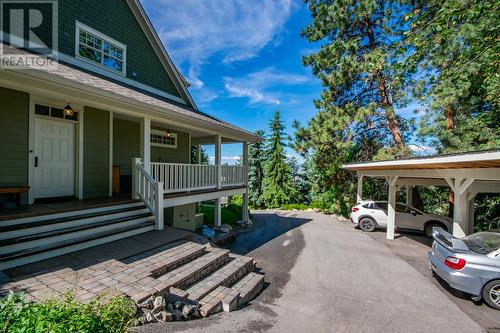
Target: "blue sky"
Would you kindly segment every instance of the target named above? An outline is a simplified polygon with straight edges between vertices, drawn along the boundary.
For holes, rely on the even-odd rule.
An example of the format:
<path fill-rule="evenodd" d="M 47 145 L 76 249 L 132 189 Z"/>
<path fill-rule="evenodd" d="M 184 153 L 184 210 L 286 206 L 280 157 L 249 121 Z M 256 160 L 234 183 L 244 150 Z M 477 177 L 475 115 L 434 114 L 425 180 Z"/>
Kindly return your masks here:
<path fill-rule="evenodd" d="M 201 110 L 251 131 L 262 129 L 266 130 L 269 121 L 276 109 L 281 111 L 290 135 L 293 131 L 290 124 L 296 119 L 304 123 L 316 113 L 312 100 L 319 97 L 322 89 L 320 82 L 312 74 L 310 70 L 302 65 L 301 56 L 314 50 L 315 46 L 300 36 L 300 32 L 312 19 L 303 1 L 293 0 L 185 0 L 181 1 L 165 0 L 141 0 L 143 5 L 158 33 L 175 63 L 192 85 L 190 91 Z M 224 162 L 233 163 L 235 158 L 241 154 L 241 145 L 224 145 L 222 152 Z M 411 108 L 404 112 L 405 116 L 412 117 Z M 208 149 L 209 155 L 213 155 L 213 149 Z"/>

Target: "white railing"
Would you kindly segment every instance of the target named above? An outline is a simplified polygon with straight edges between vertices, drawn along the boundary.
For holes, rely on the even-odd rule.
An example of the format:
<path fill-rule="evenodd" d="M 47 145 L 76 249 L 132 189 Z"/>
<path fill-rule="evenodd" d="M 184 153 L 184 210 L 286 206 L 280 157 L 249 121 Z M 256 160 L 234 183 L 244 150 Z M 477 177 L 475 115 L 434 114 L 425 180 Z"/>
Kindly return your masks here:
<path fill-rule="evenodd" d="M 164 193 L 170 193 L 201 190 L 212 189 L 218 188 L 218 177 L 220 177 L 220 187 L 241 186 L 245 185 L 246 168 L 242 166 L 223 166 L 211 165 L 190 164 L 168 163 L 159 163 L 151 162 L 151 175 L 155 180 L 163 183 L 164 189 Z"/>
<path fill-rule="evenodd" d="M 242 166 L 226 165 L 221 165 L 221 187 L 236 186 L 241 186 L 245 185 L 246 167 Z"/>
<path fill-rule="evenodd" d="M 144 168 L 140 159 L 133 159 L 133 174 L 132 191 L 134 198 L 137 198 L 143 201 L 155 218 L 155 229 L 160 230 L 164 229 L 163 208 L 163 204 L 164 200 L 163 195 L 163 183 L 155 180 Z"/>

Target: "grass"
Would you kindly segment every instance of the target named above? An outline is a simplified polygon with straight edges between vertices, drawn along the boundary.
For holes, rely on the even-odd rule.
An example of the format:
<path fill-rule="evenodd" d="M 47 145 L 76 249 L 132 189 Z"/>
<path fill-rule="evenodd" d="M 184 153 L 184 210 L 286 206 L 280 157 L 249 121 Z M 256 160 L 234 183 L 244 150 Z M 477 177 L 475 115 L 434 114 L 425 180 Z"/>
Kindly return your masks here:
<path fill-rule="evenodd" d="M 117 296 L 106 299 L 99 298 L 86 304 L 76 302 L 69 292 L 65 299 L 59 300 L 53 299 L 43 302 L 31 302 L 26 300 L 22 294 L 11 294 L 0 300 L 0 332 L 19 333 L 104 333 L 123 333 L 136 324 L 135 320 L 136 308 L 132 301 L 124 296 Z"/>
<path fill-rule="evenodd" d="M 228 206 L 221 209 L 221 220 L 222 224 L 228 224 L 231 226 L 237 226 L 237 222 L 242 219 L 241 209 L 242 210 L 241 206 L 234 204 L 229 204 Z M 214 205 L 202 204 L 201 207 L 201 211 L 204 215 L 204 223 L 207 225 L 214 226 Z"/>

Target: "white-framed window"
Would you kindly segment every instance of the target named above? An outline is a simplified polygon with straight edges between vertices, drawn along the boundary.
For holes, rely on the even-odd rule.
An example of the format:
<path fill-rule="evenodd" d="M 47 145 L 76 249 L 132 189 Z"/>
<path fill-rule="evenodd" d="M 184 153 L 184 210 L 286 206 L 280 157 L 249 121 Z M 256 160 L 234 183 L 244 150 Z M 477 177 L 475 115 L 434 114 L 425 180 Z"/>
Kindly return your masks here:
<path fill-rule="evenodd" d="M 177 148 L 177 134 L 166 131 L 151 129 L 151 145 L 156 146 L 172 148 Z"/>
<path fill-rule="evenodd" d="M 126 73 L 126 55 L 127 47 L 123 44 L 87 26 L 79 22 L 76 22 L 75 56 L 78 58 L 105 68 L 114 72 L 125 75 Z"/>

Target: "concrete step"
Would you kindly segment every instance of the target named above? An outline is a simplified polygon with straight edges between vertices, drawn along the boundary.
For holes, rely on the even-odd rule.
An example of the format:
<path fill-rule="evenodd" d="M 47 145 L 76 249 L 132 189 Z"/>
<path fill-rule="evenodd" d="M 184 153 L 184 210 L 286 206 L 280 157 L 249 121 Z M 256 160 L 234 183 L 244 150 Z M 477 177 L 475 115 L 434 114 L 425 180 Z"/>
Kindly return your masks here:
<path fill-rule="evenodd" d="M 186 290 L 190 286 L 206 277 L 208 275 L 222 266 L 229 260 L 229 250 L 224 250 L 212 248 L 208 248 L 206 253 L 200 257 L 157 278 L 163 285 L 168 285 L 182 290 Z"/>
<path fill-rule="evenodd" d="M 252 272 L 245 276 L 239 281 L 231 287 L 234 294 L 239 294 L 238 301 L 238 308 L 247 303 L 255 297 L 262 289 L 264 285 L 264 275 L 259 274 Z"/>
<path fill-rule="evenodd" d="M 0 241 L 0 258 L 7 254 L 40 247 L 71 240 L 90 235 L 108 231 L 116 230 L 121 228 L 137 226 L 146 222 L 154 222 L 154 216 L 149 212 L 136 215 L 127 216 L 116 219 L 114 218 L 104 221 L 65 228 L 63 229 L 18 237 L 12 239 Z"/>
<path fill-rule="evenodd" d="M 199 302 L 201 306 L 199 310 L 201 315 L 205 317 L 218 312 L 222 311 L 222 301 L 230 295 L 232 291 L 232 289 L 223 286 L 219 286 L 214 290 L 207 295 Z"/>
<path fill-rule="evenodd" d="M 200 300 L 218 287 L 221 286 L 229 287 L 242 277 L 255 269 L 255 263 L 253 258 L 230 254 L 230 261 L 225 265 L 204 279 L 200 281 L 186 290 L 189 294 L 188 299 L 194 302 L 200 301 Z"/>
<path fill-rule="evenodd" d="M 3 256 L 0 265 L 0 270 L 3 270 L 22 265 L 42 260 L 61 255 L 110 242 L 154 230 L 154 222 L 151 221 L 98 233 L 91 233 L 88 235 L 65 241 L 55 243 L 31 249 L 20 251 Z"/>

